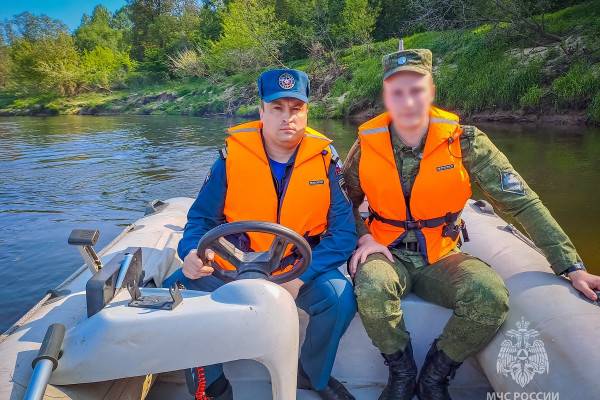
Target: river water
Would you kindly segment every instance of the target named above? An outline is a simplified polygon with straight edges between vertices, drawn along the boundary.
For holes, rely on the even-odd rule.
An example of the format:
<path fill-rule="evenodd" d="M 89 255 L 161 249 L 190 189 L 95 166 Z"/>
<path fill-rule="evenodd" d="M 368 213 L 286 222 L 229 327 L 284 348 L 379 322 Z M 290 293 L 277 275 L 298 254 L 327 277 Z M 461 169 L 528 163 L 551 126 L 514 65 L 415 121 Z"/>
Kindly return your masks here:
<path fill-rule="evenodd" d="M 189 117 L 141 116 L 61 116 L 57 117 L 0 117 L 0 332 L 5 330 L 42 297 L 47 290 L 53 288 L 82 264 L 79 253 L 67 245 L 67 237 L 73 228 L 99 228 L 101 233 L 97 249 L 102 248 L 127 225 L 142 216 L 146 201 L 181 196 L 195 197 L 224 139 L 224 128 L 238 121 Z M 600 249 L 597 230 L 600 223 L 600 128 L 499 125 L 479 125 L 511 159 L 519 172 L 538 193 L 573 240 L 591 270 L 600 272 Z M 334 138 L 339 153 L 344 157 L 356 136 L 356 125 L 338 121 L 313 121 L 312 126 Z"/>

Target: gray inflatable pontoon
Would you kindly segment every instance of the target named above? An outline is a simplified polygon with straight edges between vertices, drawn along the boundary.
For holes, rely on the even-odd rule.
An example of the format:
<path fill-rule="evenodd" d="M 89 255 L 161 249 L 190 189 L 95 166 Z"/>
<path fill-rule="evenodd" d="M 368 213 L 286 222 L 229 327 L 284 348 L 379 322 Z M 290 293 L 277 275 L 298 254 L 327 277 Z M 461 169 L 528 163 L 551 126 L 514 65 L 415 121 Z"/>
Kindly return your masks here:
<path fill-rule="evenodd" d="M 0 338 L 0 399 L 22 399 L 32 374 L 32 364 L 49 325 L 59 323 L 66 326 L 63 353 L 43 397 L 49 399 L 192 399 L 180 369 L 226 361 L 226 372 L 233 384 L 236 399 L 318 399 L 314 393 L 295 389 L 298 344 L 302 341 L 306 317 L 297 311 L 290 295 L 278 285 L 262 280 L 235 281 L 211 293 L 181 290 L 181 303 L 171 311 L 129 307 L 130 293 L 124 288 L 104 307 L 89 317 L 86 299 L 86 284 L 92 275 L 89 268 L 84 265 L 32 309 Z M 462 249 L 488 262 L 501 275 L 510 291 L 511 314 L 497 335 L 477 356 L 467 360 L 450 384 L 454 399 L 600 399 L 600 349 L 600 310 L 597 304 L 582 298 L 565 279 L 554 275 L 547 262 L 523 235 L 496 215 L 487 203 L 470 201 L 462 214 L 468 226 L 470 239 Z M 175 252 L 193 198 L 174 198 L 166 201 L 126 229 L 99 253 L 104 266 L 113 263 L 129 248 L 141 248 L 145 286 L 160 286 L 162 280 L 182 264 Z M 337 378 L 346 383 L 358 399 L 376 399 L 387 379 L 387 371 L 377 350 L 370 342 L 357 315 L 342 340 L 333 373 Z M 430 344 L 441 331 L 452 311 L 425 302 L 412 294 L 403 301 L 407 326 L 411 333 L 417 364 L 421 363 Z M 168 289 L 144 288 L 140 290 L 143 296 L 170 296 Z"/>

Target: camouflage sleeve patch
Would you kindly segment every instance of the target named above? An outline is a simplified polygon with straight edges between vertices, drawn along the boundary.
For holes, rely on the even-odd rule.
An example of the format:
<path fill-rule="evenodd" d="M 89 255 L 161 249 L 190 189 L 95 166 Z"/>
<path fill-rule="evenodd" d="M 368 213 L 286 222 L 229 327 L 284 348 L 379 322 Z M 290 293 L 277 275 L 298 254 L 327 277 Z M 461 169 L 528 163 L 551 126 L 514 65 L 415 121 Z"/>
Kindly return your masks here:
<path fill-rule="evenodd" d="M 524 184 L 521 178 L 515 173 L 511 171 L 502 171 L 500 175 L 500 180 L 501 190 L 508 193 L 512 193 L 521 195 L 525 195 L 525 191 Z"/>

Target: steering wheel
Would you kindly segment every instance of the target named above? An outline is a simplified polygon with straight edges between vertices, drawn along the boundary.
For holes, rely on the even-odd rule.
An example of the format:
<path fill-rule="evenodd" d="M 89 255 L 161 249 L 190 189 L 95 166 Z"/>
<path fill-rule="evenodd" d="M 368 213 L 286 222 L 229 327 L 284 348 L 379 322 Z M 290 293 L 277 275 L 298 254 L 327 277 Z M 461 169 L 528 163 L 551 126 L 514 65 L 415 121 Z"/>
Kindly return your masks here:
<path fill-rule="evenodd" d="M 251 279 L 262 278 L 278 284 L 290 281 L 300 276 L 306 269 L 311 262 L 312 252 L 311 247 L 305 239 L 294 231 L 279 224 L 261 221 L 240 221 L 220 225 L 210 230 L 200 239 L 197 249 L 197 254 L 206 265 L 208 261 L 205 254 L 207 249 L 211 249 L 216 254 L 234 266 L 234 270 L 224 269 L 218 262 L 210 262 L 215 276 L 227 282 L 239 279 Z M 273 234 L 273 241 L 268 251 L 256 252 L 243 252 L 224 237 L 231 235 L 240 234 L 250 232 Z M 280 264 L 289 245 L 293 246 L 298 257 L 297 261 L 292 264 L 290 270 L 280 270 Z"/>

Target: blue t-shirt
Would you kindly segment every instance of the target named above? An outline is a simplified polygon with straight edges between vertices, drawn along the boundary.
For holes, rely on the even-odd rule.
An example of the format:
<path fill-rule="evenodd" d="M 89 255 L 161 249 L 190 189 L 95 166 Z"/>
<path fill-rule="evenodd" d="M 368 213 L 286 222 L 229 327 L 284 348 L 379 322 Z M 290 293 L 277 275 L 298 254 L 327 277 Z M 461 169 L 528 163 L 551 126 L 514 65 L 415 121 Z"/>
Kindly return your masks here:
<path fill-rule="evenodd" d="M 280 183 L 281 183 L 285 175 L 286 169 L 288 165 L 288 163 L 284 163 L 278 162 L 269 158 L 269 161 L 272 173 L 276 180 Z"/>

